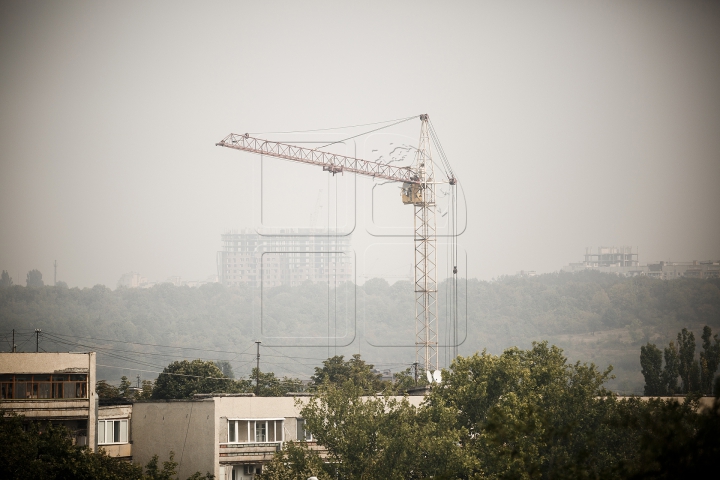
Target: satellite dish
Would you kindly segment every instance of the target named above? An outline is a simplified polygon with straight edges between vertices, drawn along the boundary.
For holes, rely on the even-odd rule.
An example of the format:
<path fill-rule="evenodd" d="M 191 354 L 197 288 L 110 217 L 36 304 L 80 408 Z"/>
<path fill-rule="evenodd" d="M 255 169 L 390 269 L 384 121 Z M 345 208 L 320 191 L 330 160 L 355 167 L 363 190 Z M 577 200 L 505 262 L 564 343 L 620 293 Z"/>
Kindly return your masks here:
<path fill-rule="evenodd" d="M 441 372 L 440 370 L 436 370 L 432 375 L 435 382 L 439 384 L 442 381 Z"/>
<path fill-rule="evenodd" d="M 432 383 L 433 381 L 433 377 L 430 371 L 426 371 L 426 375 L 429 383 Z"/>

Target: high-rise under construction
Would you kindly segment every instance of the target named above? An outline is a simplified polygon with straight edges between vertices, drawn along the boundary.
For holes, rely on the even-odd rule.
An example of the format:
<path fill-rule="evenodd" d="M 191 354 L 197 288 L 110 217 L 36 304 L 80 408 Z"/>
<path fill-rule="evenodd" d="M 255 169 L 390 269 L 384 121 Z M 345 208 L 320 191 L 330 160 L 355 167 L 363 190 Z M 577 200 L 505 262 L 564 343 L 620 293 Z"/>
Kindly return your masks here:
<path fill-rule="evenodd" d="M 222 246 L 217 255 L 218 278 L 223 285 L 230 286 L 245 284 L 252 287 L 273 287 L 283 285 L 295 286 L 308 281 L 328 283 L 332 285 L 353 280 L 353 267 L 354 259 L 350 244 L 350 236 L 336 235 L 331 231 L 318 229 L 304 229 L 279 229 L 261 234 L 253 230 L 229 231 L 221 235 Z"/>

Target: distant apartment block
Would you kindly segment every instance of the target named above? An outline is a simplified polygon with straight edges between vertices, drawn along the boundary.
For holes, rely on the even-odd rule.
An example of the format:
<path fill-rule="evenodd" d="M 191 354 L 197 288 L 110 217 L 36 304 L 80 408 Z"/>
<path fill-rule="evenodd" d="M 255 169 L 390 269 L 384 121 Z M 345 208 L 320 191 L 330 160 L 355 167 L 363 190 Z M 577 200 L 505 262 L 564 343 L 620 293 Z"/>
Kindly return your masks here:
<path fill-rule="evenodd" d="M 599 247 L 594 254 L 591 249 L 587 247 L 584 262 L 572 263 L 562 268 L 563 271 L 574 272 L 588 270 L 595 270 L 608 273 L 613 273 L 623 276 L 645 276 L 667 280 L 681 278 L 720 278 L 720 261 L 714 260 L 677 262 L 661 261 L 644 265 L 639 264 L 637 251 L 633 252 L 632 247 Z"/>
<path fill-rule="evenodd" d="M 198 287 L 205 284 L 218 282 L 218 278 L 215 274 L 210 276 L 205 280 L 184 280 L 179 276 L 172 276 L 163 282 L 152 282 L 148 281 L 147 277 L 135 272 L 130 272 L 122 275 L 117 284 L 118 288 L 122 287 L 127 288 L 150 288 L 156 285 L 166 283 L 170 283 L 176 286 Z"/>
<path fill-rule="evenodd" d="M 243 229 L 239 231 L 227 232 L 221 235 L 222 248 L 217 254 L 218 280 L 226 286 L 245 284 L 254 287 L 264 286 L 269 287 L 284 285 L 294 286 L 307 282 L 342 283 L 353 279 L 353 260 L 349 236 L 336 235 L 320 229 L 280 229 L 262 235 L 252 230 Z"/>

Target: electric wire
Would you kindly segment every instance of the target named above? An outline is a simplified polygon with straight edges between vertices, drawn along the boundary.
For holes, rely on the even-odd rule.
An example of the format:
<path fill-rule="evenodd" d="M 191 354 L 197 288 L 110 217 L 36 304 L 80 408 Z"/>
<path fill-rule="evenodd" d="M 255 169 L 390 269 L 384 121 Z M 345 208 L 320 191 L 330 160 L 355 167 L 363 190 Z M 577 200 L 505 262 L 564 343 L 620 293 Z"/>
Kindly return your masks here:
<path fill-rule="evenodd" d="M 356 135 L 340 140 L 315 148 L 314 150 L 319 150 L 326 147 L 352 139 L 371 133 L 400 124 L 408 121 L 412 119 L 417 118 L 417 116 L 413 116 L 401 120 L 386 126 L 385 126 L 365 132 Z"/>
<path fill-rule="evenodd" d="M 261 132 L 249 133 L 252 135 L 277 134 L 307 133 L 322 131 L 338 130 L 345 129 L 355 128 L 359 127 L 377 125 L 381 124 L 394 122 L 405 119 L 410 118 L 414 118 L 418 116 L 413 116 L 411 117 L 405 117 L 392 120 L 362 124 L 340 127 L 336 127 L 316 129 L 295 131 L 287 131 L 265 132 Z"/>

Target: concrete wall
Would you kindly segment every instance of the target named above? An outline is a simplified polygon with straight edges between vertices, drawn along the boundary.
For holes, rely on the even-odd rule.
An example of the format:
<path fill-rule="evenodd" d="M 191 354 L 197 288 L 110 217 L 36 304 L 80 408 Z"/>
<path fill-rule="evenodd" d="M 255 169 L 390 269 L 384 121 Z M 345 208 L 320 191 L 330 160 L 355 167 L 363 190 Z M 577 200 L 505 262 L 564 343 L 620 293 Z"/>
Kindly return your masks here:
<path fill-rule="evenodd" d="M 0 353 L 0 373 L 30 374 L 35 373 L 39 374 L 46 373 L 60 373 L 65 372 L 88 373 L 89 365 L 88 353 L 46 353 Z"/>
<path fill-rule="evenodd" d="M 131 426 L 133 434 L 133 462 L 139 464 L 145 465 L 154 454 L 158 454 L 160 462 L 168 460 L 170 451 L 175 452 L 175 460 L 178 464 L 178 478 L 186 478 L 198 471 L 204 474 L 208 472 L 217 474 L 216 451 L 218 447 L 215 434 L 215 405 L 212 399 L 203 400 L 138 402 L 134 404 Z"/>
<path fill-rule="evenodd" d="M 302 404 L 296 406 L 294 397 L 271 397 L 219 396 L 192 400 L 136 402 L 133 406 L 132 419 L 133 461 L 138 464 L 146 464 L 154 453 L 158 455 L 161 462 L 168 459 L 170 450 L 175 452 L 175 460 L 180 463 L 178 470 L 180 478 L 186 478 L 197 471 L 213 473 L 219 480 L 225 479 L 226 466 L 243 463 L 263 463 L 269 460 L 276 449 L 276 445 L 220 445 L 226 443 L 228 419 L 284 419 L 284 440 L 295 440 L 297 428 L 296 419 L 301 417 L 300 410 L 309 397 L 298 397 Z M 417 406 L 425 399 L 421 395 L 407 398 L 411 404 Z"/>

